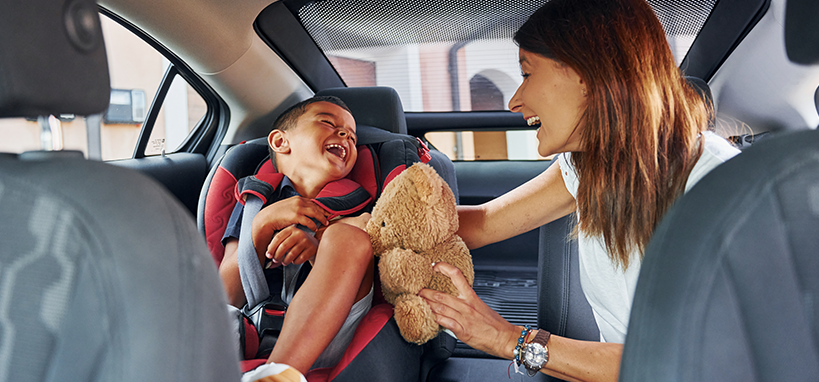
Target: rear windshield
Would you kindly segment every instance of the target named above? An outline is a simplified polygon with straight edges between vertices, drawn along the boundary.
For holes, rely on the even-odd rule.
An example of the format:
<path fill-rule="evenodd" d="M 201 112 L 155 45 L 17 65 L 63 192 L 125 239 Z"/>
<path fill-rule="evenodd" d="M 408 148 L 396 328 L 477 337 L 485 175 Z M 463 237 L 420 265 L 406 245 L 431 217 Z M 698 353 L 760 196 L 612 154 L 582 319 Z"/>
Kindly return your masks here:
<path fill-rule="evenodd" d="M 508 102 L 521 81 L 518 63 L 518 47 L 511 41 L 515 31 L 542 4 L 544 0 L 476 0 L 464 1 L 396 0 L 326 0 L 307 3 L 298 10 L 298 18 L 348 86 L 391 86 L 399 92 L 405 111 L 447 111 L 506 110 Z M 667 37 L 678 64 L 682 61 L 713 8 L 716 0 L 650 0 L 651 4 L 665 29 Z"/>

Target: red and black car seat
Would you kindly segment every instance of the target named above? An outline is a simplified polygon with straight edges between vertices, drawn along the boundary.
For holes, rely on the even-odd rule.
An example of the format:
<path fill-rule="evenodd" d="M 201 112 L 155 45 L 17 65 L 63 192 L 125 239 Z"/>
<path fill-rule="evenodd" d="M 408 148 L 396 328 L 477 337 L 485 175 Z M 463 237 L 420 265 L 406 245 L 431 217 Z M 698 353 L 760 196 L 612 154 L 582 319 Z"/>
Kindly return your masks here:
<path fill-rule="evenodd" d="M 388 182 L 414 162 L 429 162 L 434 155 L 433 168 L 443 162 L 445 166 L 439 170 L 445 178 L 449 177 L 454 186 L 454 172 L 448 159 L 442 161 L 440 152 L 430 153 L 424 144 L 415 138 L 399 132 L 407 132 L 400 101 L 396 92 L 389 87 L 331 89 L 318 94 L 338 96 L 347 103 L 357 121 L 358 159 L 348 178 L 362 186 L 375 200 Z M 309 381 L 342 380 L 359 380 L 363 374 L 381 381 L 421 380 L 435 363 L 450 356 L 455 340 L 443 334 L 423 347 L 408 343 L 402 339 L 392 318 L 392 307 L 380 297 L 379 283 L 375 282 L 376 294 L 371 310 L 362 320 L 345 354 L 335 367 L 311 370 L 307 377 Z M 205 236 L 214 261 L 219 264 L 225 254 L 221 240 L 236 201 L 234 191 L 239 180 L 250 175 L 276 173 L 275 167 L 270 160 L 266 136 L 245 142 L 230 148 L 212 169 L 207 179 L 201 196 L 197 222 L 200 230 Z M 253 359 L 259 344 L 255 340 L 255 328 L 251 325 L 245 325 L 246 334 L 244 370 L 249 370 L 263 363 L 266 359 Z"/>

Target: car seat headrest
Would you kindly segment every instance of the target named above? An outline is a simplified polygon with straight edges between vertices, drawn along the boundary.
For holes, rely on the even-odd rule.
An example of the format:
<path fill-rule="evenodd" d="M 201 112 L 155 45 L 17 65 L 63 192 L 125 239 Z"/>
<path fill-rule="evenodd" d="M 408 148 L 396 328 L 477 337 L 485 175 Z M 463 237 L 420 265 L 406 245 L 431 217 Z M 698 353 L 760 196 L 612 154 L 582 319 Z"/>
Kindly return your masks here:
<path fill-rule="evenodd" d="M 0 117 L 30 117 L 53 114 L 68 114 L 89 115 L 99 113 L 106 109 L 110 96 L 109 72 L 97 6 L 93 0 L 33 0 L 25 2 L 15 1 L 0 1 Z"/>
<path fill-rule="evenodd" d="M 819 29 L 816 28 L 816 21 L 819 16 L 819 2 L 812 0 L 788 0 L 786 5 L 785 26 L 785 45 L 788 57 L 792 61 L 799 64 L 811 65 L 819 63 Z"/>
<path fill-rule="evenodd" d="M 392 87 L 356 87 L 354 88 L 330 88 L 319 91 L 315 95 L 328 96 L 336 96 L 344 101 L 350 109 L 358 125 L 366 125 L 380 128 L 394 133 L 407 134 L 407 130 L 402 103 L 398 94 Z"/>

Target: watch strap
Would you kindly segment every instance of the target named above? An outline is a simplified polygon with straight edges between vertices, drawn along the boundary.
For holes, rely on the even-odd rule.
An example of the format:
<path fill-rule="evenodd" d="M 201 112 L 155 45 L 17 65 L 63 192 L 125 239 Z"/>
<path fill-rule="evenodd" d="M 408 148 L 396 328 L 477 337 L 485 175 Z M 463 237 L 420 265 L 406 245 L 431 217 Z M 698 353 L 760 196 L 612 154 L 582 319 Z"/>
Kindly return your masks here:
<path fill-rule="evenodd" d="M 531 342 L 527 343 L 524 351 L 523 364 L 527 371 L 529 376 L 534 376 L 541 368 L 547 364 L 549 356 L 548 349 L 548 343 L 551 333 L 540 328 Z M 532 360 L 528 356 L 532 354 L 537 354 L 539 359 L 542 354 L 542 360 Z"/>

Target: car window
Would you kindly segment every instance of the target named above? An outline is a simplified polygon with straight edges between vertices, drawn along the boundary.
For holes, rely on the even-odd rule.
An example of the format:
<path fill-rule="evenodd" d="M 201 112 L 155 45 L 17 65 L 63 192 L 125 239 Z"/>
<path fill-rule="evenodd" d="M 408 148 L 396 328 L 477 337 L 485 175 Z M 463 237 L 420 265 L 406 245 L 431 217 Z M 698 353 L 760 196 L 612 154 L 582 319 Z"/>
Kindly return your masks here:
<path fill-rule="evenodd" d="M 497 160 L 549 160 L 553 156 L 545 157 L 540 156 L 537 151 L 537 145 L 536 130 L 526 130 L 471 131 L 460 131 L 454 132 L 440 131 L 425 133 L 425 138 L 437 149 L 454 161 Z"/>
<path fill-rule="evenodd" d="M 521 81 L 518 63 L 518 49 L 512 40 L 514 33 L 533 11 L 542 5 L 542 0 L 513 0 L 500 2 L 451 2 L 442 7 L 440 2 L 412 1 L 412 13 L 404 13 L 406 0 L 379 1 L 324 0 L 306 3 L 299 8 L 296 15 L 347 86 L 391 86 L 399 92 L 405 111 L 417 112 L 447 111 L 504 110 Z M 650 2 L 666 31 L 667 37 L 678 64 L 682 61 L 717 0 L 699 0 L 695 2 L 672 2 L 655 0 Z"/>
<path fill-rule="evenodd" d="M 411 1 L 412 14 L 401 12 L 407 0 L 370 1 L 327 0 L 302 3 L 289 7 L 347 87 L 388 86 L 397 89 L 406 112 L 460 112 L 508 110 L 508 103 L 522 80 L 518 63 L 518 48 L 512 40 L 514 33 L 533 11 L 542 5 L 542 0 L 513 0 L 501 2 L 451 2 L 444 6 L 437 2 Z M 453 160 L 543 160 L 538 154 L 535 130 L 457 131 L 428 133 L 424 137 Z M 695 2 L 672 2 L 656 0 L 649 1 L 666 31 L 666 36 L 678 64 L 682 62 L 717 0 L 699 0 Z"/>
<path fill-rule="evenodd" d="M 134 156 L 138 140 L 148 117 L 149 109 L 170 65 L 169 61 L 154 48 L 130 31 L 108 17 L 100 15 L 108 60 L 111 85 L 110 106 L 100 115 L 86 118 L 69 115 L 35 118 L 0 119 L 0 133 L 4 138 L 0 144 L 0 151 L 17 153 L 31 150 L 48 149 L 80 150 L 90 159 L 112 160 L 130 158 Z M 161 103 L 161 108 L 154 121 L 146 148 L 140 155 L 158 155 L 164 151 L 171 152 L 176 151 L 207 112 L 207 105 L 201 96 L 178 74 L 168 80 L 173 82 Z"/>

